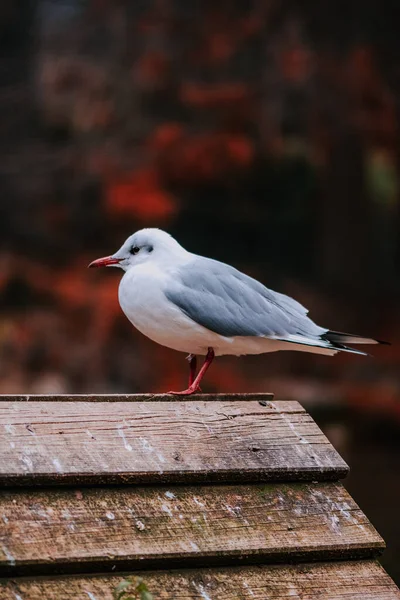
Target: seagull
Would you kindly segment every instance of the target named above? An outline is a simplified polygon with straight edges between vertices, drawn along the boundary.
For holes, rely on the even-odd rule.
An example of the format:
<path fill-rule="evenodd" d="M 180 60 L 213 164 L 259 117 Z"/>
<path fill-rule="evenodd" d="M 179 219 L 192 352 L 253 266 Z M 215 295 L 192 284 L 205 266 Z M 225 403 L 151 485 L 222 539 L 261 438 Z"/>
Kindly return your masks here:
<path fill-rule="evenodd" d="M 125 272 L 119 284 L 119 300 L 121 308 L 131 323 L 142 333 L 154 341 L 169 348 L 187 353 L 190 366 L 189 384 L 187 389 L 169 394 L 188 395 L 201 391 L 200 384 L 215 356 L 259 354 L 283 350 L 293 350 L 325 355 L 334 355 L 339 352 L 349 352 L 363 355 L 367 354 L 346 345 L 385 343 L 374 339 L 333 331 L 319 326 L 308 317 L 308 310 L 298 302 L 289 296 L 270 290 L 261 283 L 227 264 L 186 251 L 168 232 L 154 228 L 139 230 L 129 237 L 115 254 L 93 261 L 88 267 L 119 267 Z M 197 364 L 196 355 L 205 355 L 204 363 L 196 376 Z"/>

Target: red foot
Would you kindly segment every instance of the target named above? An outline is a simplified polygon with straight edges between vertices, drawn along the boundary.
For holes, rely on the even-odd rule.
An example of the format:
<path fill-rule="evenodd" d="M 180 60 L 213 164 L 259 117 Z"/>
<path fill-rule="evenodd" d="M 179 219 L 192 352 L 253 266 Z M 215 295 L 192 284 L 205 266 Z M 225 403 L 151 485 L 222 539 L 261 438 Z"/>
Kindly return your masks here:
<path fill-rule="evenodd" d="M 191 395 L 196 393 L 201 392 L 200 383 L 207 370 L 214 358 L 214 352 L 212 348 L 209 348 L 207 354 L 205 361 L 197 377 L 193 380 L 196 364 L 196 360 L 193 355 L 189 355 L 189 359 L 191 368 L 191 375 L 189 381 L 190 385 L 186 390 L 178 392 L 172 391 L 168 392 L 168 394 L 179 395 Z"/>
<path fill-rule="evenodd" d="M 190 354 L 187 358 L 189 362 L 190 366 L 189 385 L 190 388 L 193 384 L 196 378 L 196 374 L 197 360 L 196 356 L 192 354 Z"/>
<path fill-rule="evenodd" d="M 191 386 L 187 389 L 182 391 L 169 391 L 168 394 L 179 395 L 191 395 L 202 391 L 200 387 L 198 386 Z"/>

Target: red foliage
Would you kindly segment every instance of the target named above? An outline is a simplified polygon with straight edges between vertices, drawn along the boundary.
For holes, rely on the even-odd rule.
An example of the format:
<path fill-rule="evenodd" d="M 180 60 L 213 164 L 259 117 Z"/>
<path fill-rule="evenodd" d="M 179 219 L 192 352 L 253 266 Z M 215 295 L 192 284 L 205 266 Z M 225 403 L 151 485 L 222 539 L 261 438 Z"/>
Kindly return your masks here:
<path fill-rule="evenodd" d="M 213 84 L 187 82 L 182 84 L 180 92 L 180 97 L 183 102 L 198 108 L 225 109 L 231 107 L 236 107 L 237 103 L 248 103 L 253 94 L 250 88 L 243 82 L 237 82 Z"/>
<path fill-rule="evenodd" d="M 143 168 L 134 172 L 128 176 L 115 181 L 111 181 L 107 186 L 106 195 L 106 208 L 111 215 L 126 216 L 134 216 L 137 220 L 148 224 L 168 221 L 176 211 L 176 201 L 172 196 L 161 187 L 157 174 L 153 168 Z"/>
<path fill-rule="evenodd" d="M 312 65 L 312 55 L 308 50 L 300 46 L 282 52 L 280 59 L 280 65 L 282 72 L 284 78 L 294 83 L 302 83 L 310 76 Z"/>
<path fill-rule="evenodd" d="M 159 52 L 149 52 L 141 57 L 134 66 L 133 71 L 138 84 L 144 87 L 160 87 L 163 83 L 163 79 L 167 72 L 168 68 L 168 60 L 166 56 Z"/>
<path fill-rule="evenodd" d="M 184 128 L 181 124 L 172 122 L 170 123 L 167 122 L 157 127 L 149 137 L 147 144 L 149 149 L 155 151 L 156 153 L 163 152 L 169 152 L 174 145 L 182 141 L 184 134 Z"/>
<path fill-rule="evenodd" d="M 250 139 L 244 135 L 212 132 L 207 134 L 180 137 L 159 155 L 159 167 L 165 178 L 171 181 L 180 183 L 187 182 L 199 182 L 220 180 L 239 170 L 248 168 L 254 157 L 254 146 Z"/>

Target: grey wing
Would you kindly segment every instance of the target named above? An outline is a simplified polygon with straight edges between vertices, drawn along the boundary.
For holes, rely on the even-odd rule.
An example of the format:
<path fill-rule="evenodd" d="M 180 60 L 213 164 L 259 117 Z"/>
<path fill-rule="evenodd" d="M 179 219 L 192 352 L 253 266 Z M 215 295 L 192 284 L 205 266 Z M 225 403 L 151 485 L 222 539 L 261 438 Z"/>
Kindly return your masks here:
<path fill-rule="evenodd" d="M 216 333 L 226 337 L 245 336 L 269 337 L 277 339 L 285 339 L 292 335 L 316 339 L 326 331 L 307 317 L 307 310 L 300 304 L 287 296 L 271 291 L 260 283 L 230 266 L 211 259 L 198 257 L 180 269 L 165 291 L 165 296 L 195 322 Z"/>

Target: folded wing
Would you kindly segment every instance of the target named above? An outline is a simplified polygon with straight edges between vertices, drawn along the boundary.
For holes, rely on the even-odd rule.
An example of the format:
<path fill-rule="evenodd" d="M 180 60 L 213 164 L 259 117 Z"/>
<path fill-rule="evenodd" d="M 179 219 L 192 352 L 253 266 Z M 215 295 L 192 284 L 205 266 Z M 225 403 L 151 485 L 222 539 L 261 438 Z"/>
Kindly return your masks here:
<path fill-rule="evenodd" d="M 165 291 L 167 298 L 176 305 L 192 320 L 210 330 L 225 337 L 248 336 L 265 337 L 287 341 L 293 336 L 303 338 L 306 344 L 308 338 L 313 344 L 317 341 L 323 346 L 328 343 L 319 339 L 327 330 L 316 325 L 307 315 L 307 310 L 301 304 L 287 296 L 270 290 L 257 281 L 226 264 L 208 258 L 197 258 L 180 269 L 173 281 Z"/>

